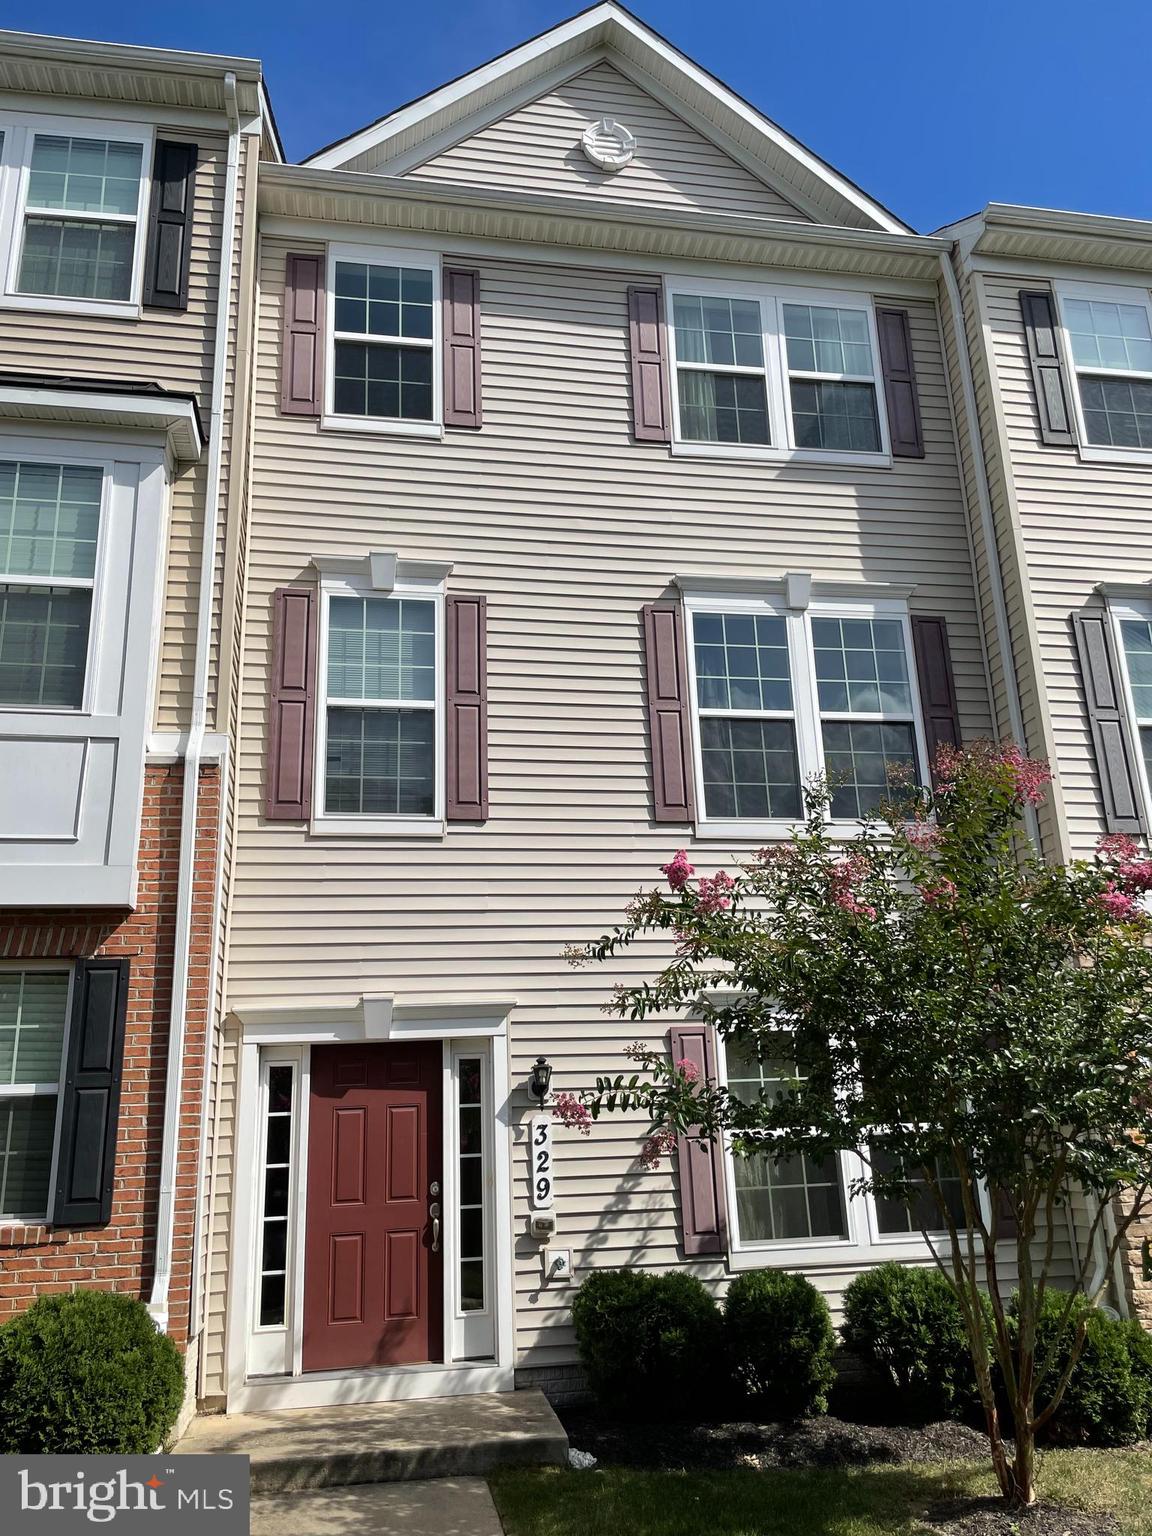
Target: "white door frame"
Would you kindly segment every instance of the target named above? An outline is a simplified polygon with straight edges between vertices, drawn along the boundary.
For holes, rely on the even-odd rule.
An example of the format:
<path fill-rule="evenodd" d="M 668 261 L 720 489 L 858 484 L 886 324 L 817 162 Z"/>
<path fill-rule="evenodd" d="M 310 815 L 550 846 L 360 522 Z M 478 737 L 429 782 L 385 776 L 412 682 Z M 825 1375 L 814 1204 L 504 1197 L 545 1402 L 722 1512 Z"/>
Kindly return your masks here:
<path fill-rule="evenodd" d="M 507 1024 L 512 1002 L 487 1000 L 395 1004 L 391 998 L 367 995 L 354 1004 L 307 1008 L 242 1008 L 233 1011 L 241 1026 L 235 1128 L 233 1205 L 227 1294 L 226 1373 L 228 1413 L 513 1390 L 513 1243 L 511 1197 L 511 1132 Z M 444 1362 L 309 1373 L 301 1371 L 308 1106 L 311 1046 L 319 1044 L 440 1040 L 443 1052 Z M 261 1144 L 264 1071 L 262 1061 L 296 1062 L 289 1233 L 291 1282 L 280 1339 L 254 1333 L 260 1214 Z M 483 1314 L 462 1314 L 457 1305 L 457 1063 L 469 1055 L 483 1058 L 490 1110 L 485 1123 L 486 1181 L 487 1307 Z M 492 1354 L 473 1359 L 479 1327 L 493 1342 Z M 286 1364 L 282 1374 L 250 1375 L 250 1363 L 265 1371 L 280 1359 Z"/>

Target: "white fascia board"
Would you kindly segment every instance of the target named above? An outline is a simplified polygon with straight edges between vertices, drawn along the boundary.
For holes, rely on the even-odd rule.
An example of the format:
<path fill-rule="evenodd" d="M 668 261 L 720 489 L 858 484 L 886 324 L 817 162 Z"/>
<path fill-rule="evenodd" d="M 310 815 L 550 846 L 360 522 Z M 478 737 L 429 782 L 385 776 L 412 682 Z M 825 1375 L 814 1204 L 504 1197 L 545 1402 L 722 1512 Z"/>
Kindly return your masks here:
<path fill-rule="evenodd" d="M 302 162 L 317 169 L 336 169 L 369 150 L 378 147 L 429 118 L 462 105 L 471 96 L 518 70 L 539 63 L 541 75 L 548 69 L 551 56 L 565 46 L 583 40 L 588 46 L 626 44 L 620 51 L 626 55 L 634 51 L 677 72 L 687 87 L 686 95 L 714 101 L 746 125 L 754 134 L 788 156 L 885 232 L 907 234 L 910 229 L 829 166 L 824 161 L 636 19 L 612 3 L 597 6 L 476 69 Z M 503 116 L 504 104 L 495 102 L 492 117 Z"/>
<path fill-rule="evenodd" d="M 156 396 L 0 383 L 0 419 L 34 420 L 138 428 L 165 432 L 170 450 L 178 462 L 193 462 L 199 459 L 204 443 L 192 400 Z"/>
<path fill-rule="evenodd" d="M 235 73 L 240 80 L 260 81 L 262 72 L 261 62 L 257 59 L 65 37 L 6 29 L 0 31 L 0 52 L 10 55 L 22 55 L 66 64 L 107 66 L 199 75 L 220 76 L 227 72 Z"/>

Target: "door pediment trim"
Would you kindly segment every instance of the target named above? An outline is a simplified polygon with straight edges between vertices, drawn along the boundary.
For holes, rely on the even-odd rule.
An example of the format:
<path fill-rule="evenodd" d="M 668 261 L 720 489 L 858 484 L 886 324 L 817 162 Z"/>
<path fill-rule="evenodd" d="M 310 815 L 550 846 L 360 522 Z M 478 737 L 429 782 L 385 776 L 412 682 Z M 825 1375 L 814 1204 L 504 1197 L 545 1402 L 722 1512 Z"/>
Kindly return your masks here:
<path fill-rule="evenodd" d="M 509 1016 L 517 1000 L 486 997 L 441 999 L 419 995 L 401 999 L 387 993 L 367 993 L 352 1001 L 280 1005 L 242 1004 L 231 1009 L 231 1017 L 239 1023 L 244 1040 L 259 1044 L 350 1043 L 360 1041 L 407 1041 L 467 1038 L 505 1038 Z"/>

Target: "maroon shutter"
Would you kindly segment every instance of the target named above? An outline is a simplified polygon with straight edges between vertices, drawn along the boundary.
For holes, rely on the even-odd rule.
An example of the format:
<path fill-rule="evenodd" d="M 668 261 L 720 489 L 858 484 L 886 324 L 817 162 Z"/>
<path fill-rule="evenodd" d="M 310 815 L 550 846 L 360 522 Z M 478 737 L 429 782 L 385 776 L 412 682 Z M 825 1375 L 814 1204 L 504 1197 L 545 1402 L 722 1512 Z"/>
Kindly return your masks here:
<path fill-rule="evenodd" d="M 905 309 L 876 307 L 876 318 L 888 416 L 891 452 L 896 457 L 923 458 L 925 453 L 912 352 L 909 315 Z"/>
<path fill-rule="evenodd" d="M 695 817 L 684 623 L 681 605 L 675 601 L 646 605 L 643 610 L 646 651 L 646 665 L 655 822 L 687 823 Z"/>
<path fill-rule="evenodd" d="M 307 820 L 311 812 L 313 740 L 315 725 L 316 650 L 318 594 L 314 588 L 278 588 L 274 598 L 274 623 L 270 672 L 270 690 L 265 814 L 269 819 Z"/>
<path fill-rule="evenodd" d="M 479 277 L 478 271 L 445 267 L 443 274 L 444 421 L 446 426 L 478 429 L 482 426 Z"/>
<path fill-rule="evenodd" d="M 727 1252 L 727 1219 L 724 1174 L 724 1149 L 722 1140 L 702 1143 L 689 1135 L 678 1138 L 677 1151 L 681 1206 L 682 1241 L 686 1255 L 721 1254 Z M 670 1032 L 670 1043 L 673 1062 L 687 1058 L 696 1067 L 701 1079 L 714 1083 L 717 1079 L 715 1038 L 712 1029 L 702 1024 L 672 1026 Z"/>
<path fill-rule="evenodd" d="M 281 370 L 281 413 L 318 417 L 322 413 L 324 260 L 321 254 L 288 254 L 286 259 Z"/>
<path fill-rule="evenodd" d="M 628 288 L 629 324 L 632 386 L 633 434 L 637 440 L 666 442 L 671 440 L 671 425 L 666 336 L 661 288 L 633 287 Z"/>
<path fill-rule="evenodd" d="M 446 818 L 453 821 L 484 821 L 488 815 L 486 646 L 486 598 L 478 595 L 455 595 L 448 598 L 446 606 L 447 725 L 446 734 L 447 779 Z"/>
<path fill-rule="evenodd" d="M 1013 1205 L 1006 1191 L 1001 1188 L 990 1188 L 991 1216 L 991 1229 L 995 1241 L 1002 1241 L 1016 1238 L 1019 1232 L 1019 1225 Z"/>
<path fill-rule="evenodd" d="M 929 767 L 935 782 L 936 754 L 941 746 L 960 747 L 961 739 L 957 699 L 951 664 L 946 625 L 944 617 L 914 616 L 911 620 L 922 710 L 929 757 Z"/>

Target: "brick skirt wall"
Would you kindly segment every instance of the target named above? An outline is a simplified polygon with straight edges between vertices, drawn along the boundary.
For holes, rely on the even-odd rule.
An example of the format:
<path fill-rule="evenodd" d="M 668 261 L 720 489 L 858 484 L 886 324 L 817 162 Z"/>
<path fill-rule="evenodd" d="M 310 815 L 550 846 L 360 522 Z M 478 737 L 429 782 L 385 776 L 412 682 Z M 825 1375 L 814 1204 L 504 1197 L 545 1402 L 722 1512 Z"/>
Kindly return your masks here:
<path fill-rule="evenodd" d="M 123 1077 L 118 1128 L 112 1216 L 107 1226 L 72 1230 L 45 1226 L 0 1226 L 0 1321 L 27 1306 L 37 1296 L 88 1287 L 123 1291 L 147 1301 L 151 1290 L 163 1122 L 179 857 L 183 764 L 146 767 L 136 909 L 129 914 L 99 910 L 0 910 L 0 959 L 122 957 L 131 960 Z M 201 768 L 191 951 L 177 1173 L 176 1222 L 168 1331 L 181 1346 L 188 1338 L 200 1119 L 211 994 L 211 943 L 219 816 L 219 769 L 213 764 Z"/>
<path fill-rule="evenodd" d="M 1145 1278 L 1145 1268 L 1152 1269 L 1152 1205 L 1146 1204 L 1141 1214 L 1128 1229 L 1121 1243 L 1120 1256 L 1130 1314 L 1141 1322 L 1146 1329 L 1152 1331 L 1152 1278 Z"/>

